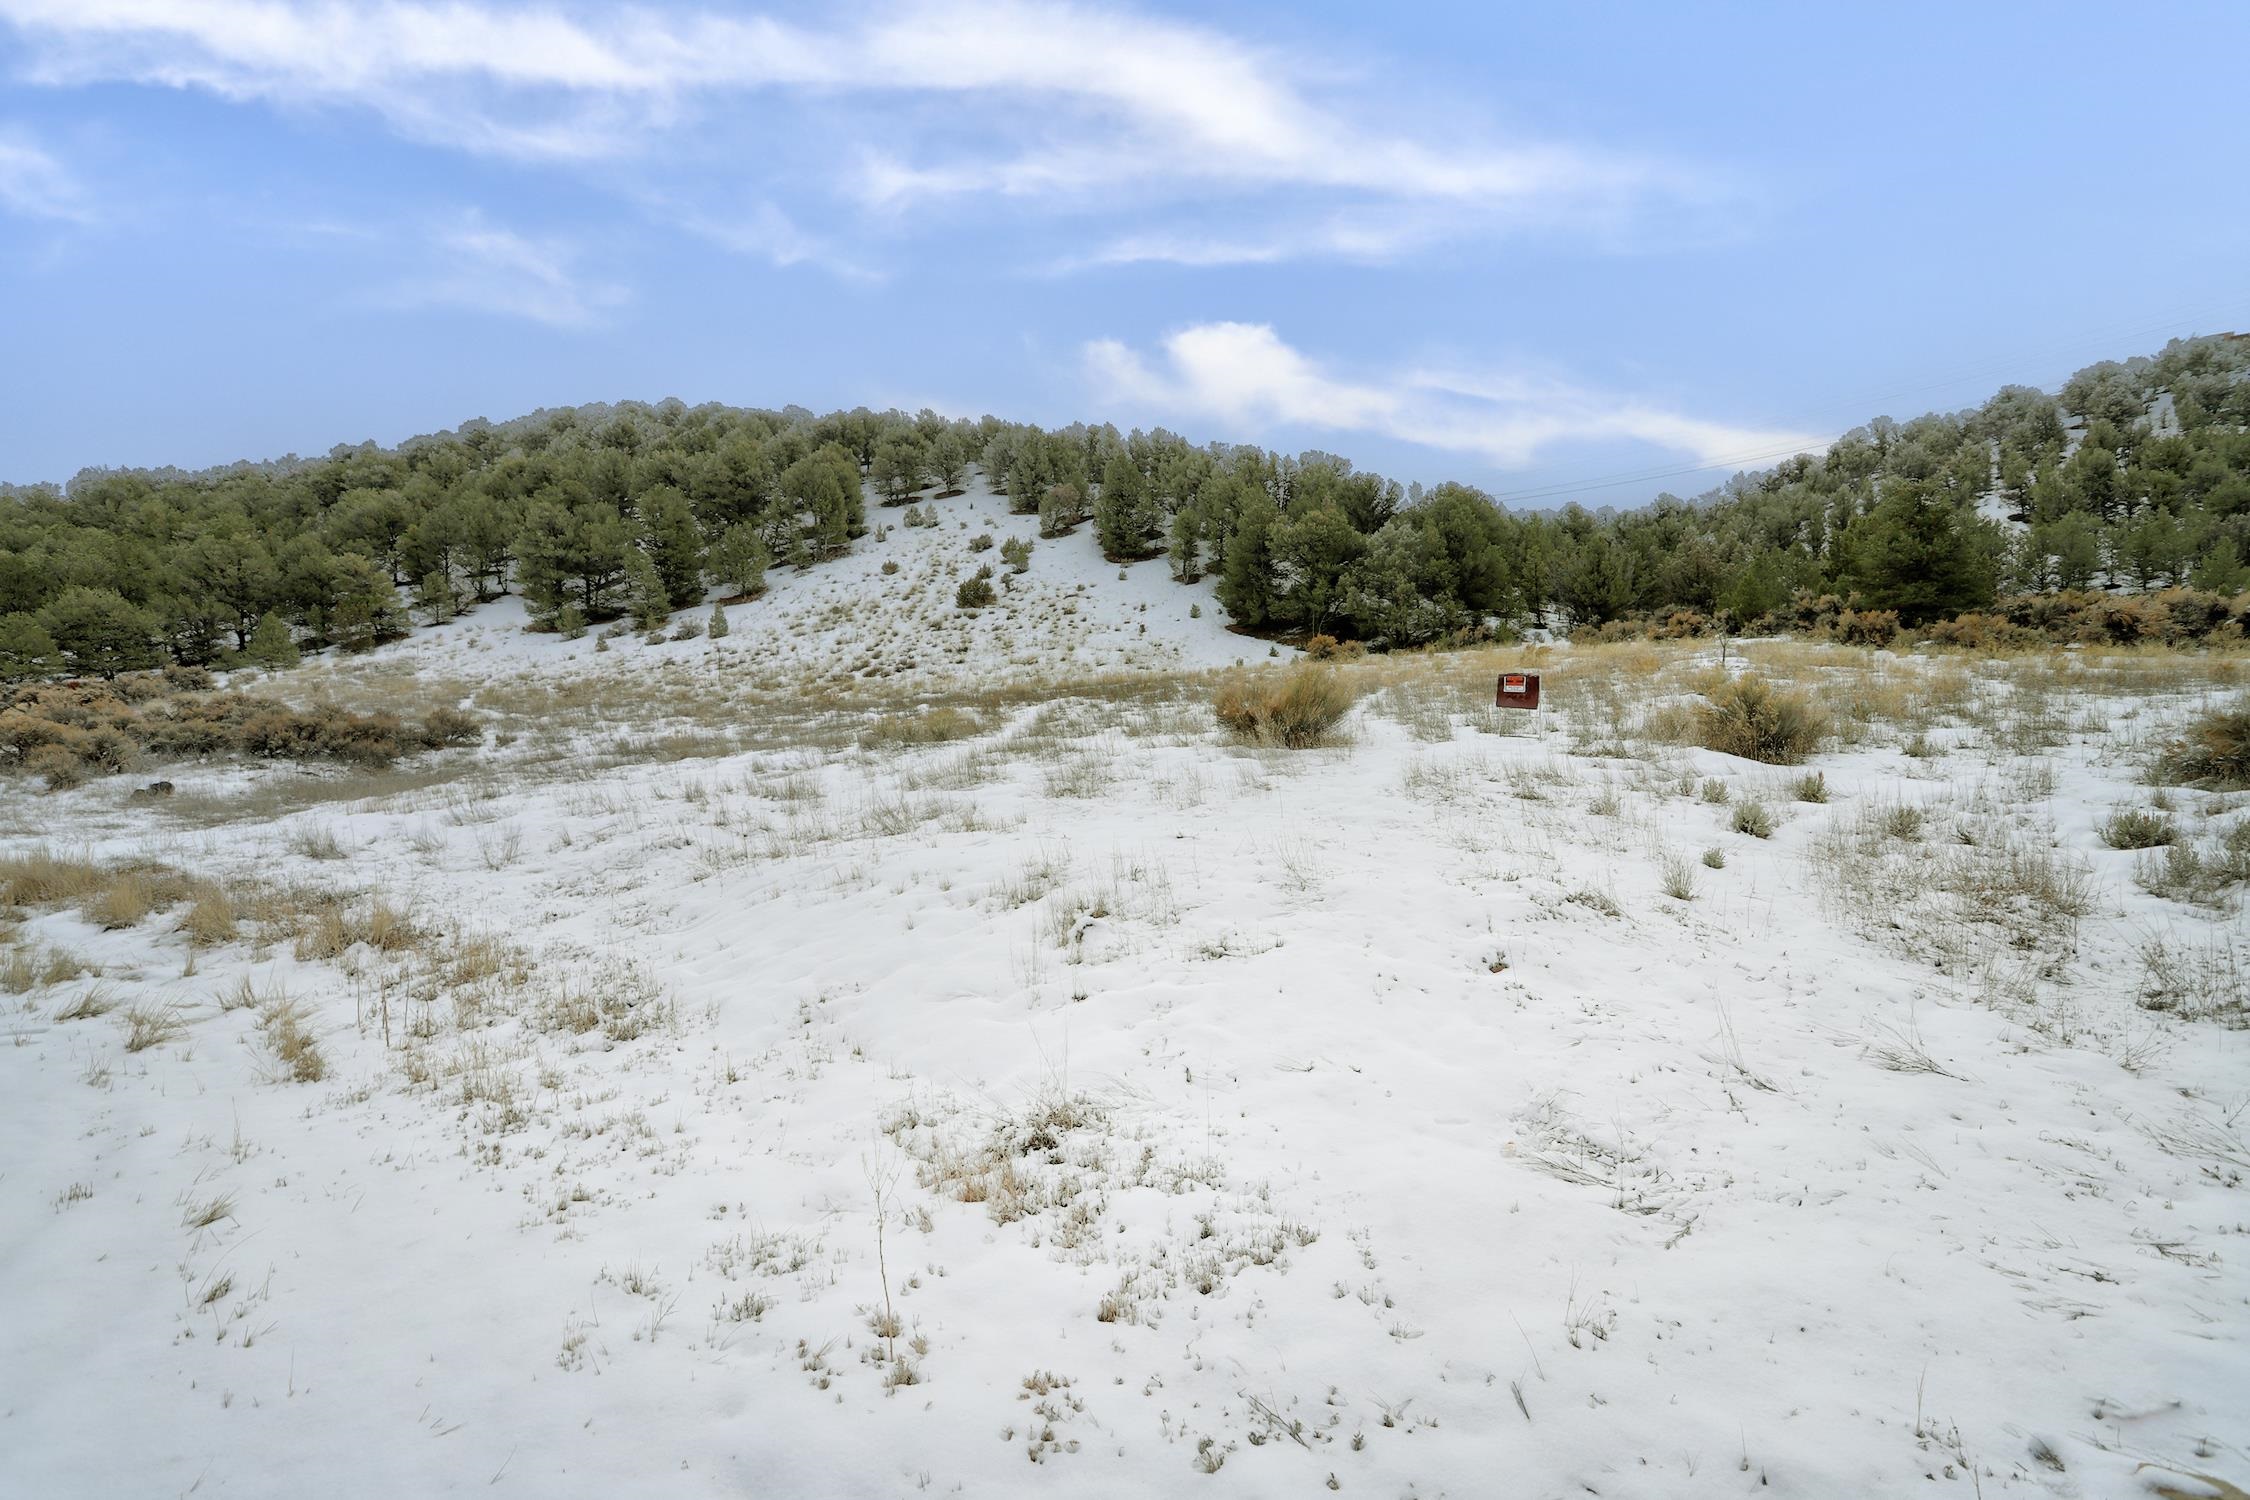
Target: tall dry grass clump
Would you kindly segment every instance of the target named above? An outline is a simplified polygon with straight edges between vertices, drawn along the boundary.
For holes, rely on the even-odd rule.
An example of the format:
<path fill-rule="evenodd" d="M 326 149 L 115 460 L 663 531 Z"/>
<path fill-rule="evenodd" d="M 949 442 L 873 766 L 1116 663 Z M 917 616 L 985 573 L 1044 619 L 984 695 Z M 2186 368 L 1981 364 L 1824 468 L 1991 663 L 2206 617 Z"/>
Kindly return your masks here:
<path fill-rule="evenodd" d="M 1213 710 L 1221 726 L 1241 740 L 1263 745 L 1305 749 L 1323 742 L 1351 709 L 1358 694 L 1342 673 L 1332 668 L 1302 661 L 1278 673 L 1238 674 L 1223 680 L 1213 697 Z"/>
<path fill-rule="evenodd" d="M 2162 751 L 2157 767 L 2159 781 L 2222 791 L 2250 790 L 2250 695 L 2233 703 L 2204 713 L 2186 727 L 2185 731 Z"/>
<path fill-rule="evenodd" d="M 1764 677 L 1745 673 L 1713 688 L 1695 712 L 1696 741 L 1708 749 L 1770 764 L 1797 764 L 1812 752 L 1827 727 L 1824 718 L 1802 693 L 1778 688 Z"/>

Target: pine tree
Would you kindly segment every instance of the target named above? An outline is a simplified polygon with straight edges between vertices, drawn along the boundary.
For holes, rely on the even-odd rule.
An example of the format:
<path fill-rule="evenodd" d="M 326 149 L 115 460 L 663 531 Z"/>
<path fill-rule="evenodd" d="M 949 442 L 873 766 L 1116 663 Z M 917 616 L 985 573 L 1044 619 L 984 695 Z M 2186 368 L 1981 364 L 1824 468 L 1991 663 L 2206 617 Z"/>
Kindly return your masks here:
<path fill-rule="evenodd" d="M 629 551 L 625 568 L 624 591 L 626 606 L 638 628 L 652 632 L 661 628 L 673 612 L 669 595 L 653 562 L 643 550 L 635 548 Z"/>
<path fill-rule="evenodd" d="M 730 625 L 723 605 L 714 601 L 707 629 L 708 637 L 714 640 L 726 637 L 730 632 Z"/>
<path fill-rule="evenodd" d="M 1272 591 L 1272 564 L 1268 533 L 1278 518 L 1274 506 L 1261 488 L 1246 491 L 1236 512 L 1233 530 L 1228 542 L 1218 590 L 1219 601 L 1236 622 L 1253 629 L 1265 625 L 1270 615 Z"/>
<path fill-rule="evenodd" d="M 158 665 L 156 642 L 160 628 L 153 613 L 129 602 L 112 590 L 72 587 L 64 590 L 37 613 L 36 624 L 47 633 L 69 670 L 75 674 L 113 678 L 123 672 L 145 670 Z"/>
<path fill-rule="evenodd" d="M 1151 554 L 1158 531 L 1151 527 L 1152 518 L 1160 527 L 1163 509 L 1140 470 L 1124 452 L 1113 455 L 1104 470 L 1101 491 L 1094 508 L 1097 538 L 1104 554 L 1111 561 L 1132 561 Z"/>
<path fill-rule="evenodd" d="M 753 597 L 763 592 L 769 559 L 766 546 L 755 527 L 743 522 L 729 528 L 712 547 L 706 557 L 706 565 L 711 575 L 721 589 L 735 596 Z"/>
<path fill-rule="evenodd" d="M 27 613 L 17 612 L 0 617 L 0 682 L 18 682 L 52 676 L 59 664 L 58 650 L 53 639 L 34 617 Z"/>
<path fill-rule="evenodd" d="M 659 485 L 641 495 L 639 505 L 643 546 L 665 587 L 668 600 L 676 608 L 699 602 L 703 594 L 704 549 L 701 535 L 685 496 L 669 485 Z"/>
<path fill-rule="evenodd" d="M 300 662 L 300 652 L 289 625 L 277 612 L 269 611 L 259 619 L 243 649 L 244 659 L 252 664 L 271 669 L 294 667 Z"/>
<path fill-rule="evenodd" d="M 1872 608 L 1896 610 L 1903 624 L 1916 625 L 1982 607 L 1992 600 L 1996 583 L 1991 552 L 1974 530 L 1985 523 L 1964 519 L 1958 507 L 1919 481 L 1892 481 L 1889 493 L 1853 527 L 1847 538 L 1846 580 Z"/>
<path fill-rule="evenodd" d="M 2192 574 L 2192 581 L 2196 587 L 2224 595 L 2238 594 L 2250 589 L 2250 566 L 2246 566 L 2232 537 L 2222 537 L 2197 563 Z"/>

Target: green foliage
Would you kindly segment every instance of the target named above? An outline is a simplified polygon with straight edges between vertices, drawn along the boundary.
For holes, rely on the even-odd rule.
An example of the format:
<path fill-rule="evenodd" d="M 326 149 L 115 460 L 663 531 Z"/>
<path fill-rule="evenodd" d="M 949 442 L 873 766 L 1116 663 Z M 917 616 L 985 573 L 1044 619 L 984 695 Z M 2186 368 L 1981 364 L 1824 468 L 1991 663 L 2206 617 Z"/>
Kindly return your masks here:
<path fill-rule="evenodd" d="M 1898 483 L 1845 536 L 1845 579 L 1879 610 L 1895 611 L 1901 621 L 1911 626 L 1984 606 L 1996 595 L 1994 559 L 1996 541 L 1990 525 L 1924 483 Z"/>
<path fill-rule="evenodd" d="M 1053 538 L 1067 535 L 1087 519 L 1080 491 L 1075 485 L 1059 484 L 1049 488 L 1038 500 L 1036 508 L 1039 520 L 1039 533 L 1042 538 Z"/>
<path fill-rule="evenodd" d="M 1012 572 L 1021 573 L 1028 569 L 1034 545 L 1028 538 L 1012 537 L 1000 545 L 1000 555 Z"/>
<path fill-rule="evenodd" d="M 704 542 L 684 494 L 669 485 L 658 485 L 642 495 L 639 504 L 642 544 L 663 585 L 668 600 L 675 609 L 698 602 L 703 597 Z"/>
<path fill-rule="evenodd" d="M 243 660 L 251 664 L 270 669 L 282 669 L 295 666 L 300 662 L 300 651 L 290 627 L 278 612 L 269 611 L 257 621 L 242 651 Z"/>
<path fill-rule="evenodd" d="M 955 601 L 958 608 L 965 610 L 974 610 L 995 604 L 997 596 L 987 572 L 981 572 L 974 577 L 964 580 L 957 588 Z"/>
<path fill-rule="evenodd" d="M 626 568 L 625 591 L 634 626 L 646 632 L 657 631 L 669 620 L 673 607 L 662 577 L 646 552 L 634 547 L 629 551 Z"/>
<path fill-rule="evenodd" d="M 124 672 L 144 670 L 158 665 L 158 622 L 153 612 L 132 604 L 112 590 L 76 587 L 65 590 L 41 608 L 34 624 L 45 633 L 66 669 L 74 674 L 113 678 Z"/>
<path fill-rule="evenodd" d="M 518 589 L 536 626 L 551 626 L 567 605 L 595 624 L 645 604 L 627 578 L 635 553 L 647 557 L 672 607 L 694 605 L 706 581 L 754 594 L 767 567 L 816 565 L 865 533 L 865 487 L 898 504 L 934 477 L 956 492 L 974 462 L 1016 513 L 1038 512 L 1046 538 L 1095 520 L 1100 547 L 1118 562 L 1163 553 L 1179 582 L 1215 572 L 1233 622 L 1250 631 L 1317 631 L 1393 648 L 1509 626 L 1694 632 L 1795 626 L 1873 642 L 1885 628 L 1977 647 L 2035 639 L 2233 640 L 2250 609 L 2250 340 L 2215 337 L 2176 341 L 2154 357 L 2088 366 L 2054 396 L 2017 386 L 1964 413 L 1872 421 L 1829 446 L 1687 501 L 1667 494 L 1624 513 L 1510 511 L 1458 483 L 1406 490 L 1331 454 L 1194 445 L 1168 432 L 949 421 L 934 413 L 757 411 L 669 403 L 563 410 L 421 438 L 396 450 L 340 447 L 324 458 L 208 471 L 87 471 L 65 488 L 0 485 L 0 679 L 129 671 L 153 661 L 251 660 L 250 637 L 271 617 L 304 647 L 364 649 L 409 629 L 402 589 L 422 621 Z M 2130 594 L 2097 607 L 2074 601 L 2062 626 L 2042 598 L 2098 589 Z M 909 524 L 936 524 L 935 508 L 908 506 Z M 1984 520 L 1995 501 L 2021 525 Z"/>
<path fill-rule="evenodd" d="M 754 525 L 742 521 L 728 527 L 707 553 L 705 563 L 708 572 L 724 592 L 737 597 L 754 597 L 764 591 L 770 558 L 766 544 Z"/>
<path fill-rule="evenodd" d="M 1097 538 L 1105 557 L 1112 561 L 1130 561 L 1153 555 L 1161 546 L 1168 514 L 1160 493 L 1130 457 L 1122 449 L 1109 457 L 1093 512 Z"/>
<path fill-rule="evenodd" d="M 715 602 L 712 607 L 707 629 L 708 637 L 714 640 L 726 637 L 730 632 L 731 628 L 723 605 Z"/>
<path fill-rule="evenodd" d="M 19 612 L 0 618 L 0 684 L 36 679 L 51 675 L 59 668 L 61 657 L 52 636 L 33 616 Z"/>
<path fill-rule="evenodd" d="M 929 462 L 922 441 L 912 429 L 892 433 L 880 441 L 874 451 L 870 476 L 886 505 L 903 505 L 924 483 Z"/>

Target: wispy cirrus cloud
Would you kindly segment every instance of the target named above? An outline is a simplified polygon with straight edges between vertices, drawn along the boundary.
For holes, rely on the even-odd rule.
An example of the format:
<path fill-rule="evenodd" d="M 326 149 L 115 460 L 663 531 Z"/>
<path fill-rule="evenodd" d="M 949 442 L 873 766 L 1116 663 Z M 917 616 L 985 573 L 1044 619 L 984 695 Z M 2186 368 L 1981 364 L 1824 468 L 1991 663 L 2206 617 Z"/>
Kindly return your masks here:
<path fill-rule="evenodd" d="M 1155 412 L 1225 422 L 1246 436 L 1275 425 L 1377 435 L 1430 448 L 1480 457 L 1503 469 L 1525 468 L 1552 445 L 1595 440 L 1634 440 L 1714 468 L 1744 466 L 1826 446 L 1825 436 L 1688 415 L 1653 402 L 1532 375 L 1417 368 L 1374 380 L 1338 376 L 1283 340 L 1270 325 L 1218 321 L 1181 329 L 1162 340 L 1162 358 L 1154 362 L 1117 340 L 1094 340 L 1082 350 L 1086 371 L 1099 396 Z"/>
<path fill-rule="evenodd" d="M 1403 127 L 1393 98 L 1358 99 L 1306 58 L 1217 29 L 1116 6 L 1037 0 L 910 0 L 815 25 L 718 9 L 620 9 L 475 0 L 0 0 L 0 16 L 27 44 L 27 77 L 58 86 L 119 79 L 295 108 L 368 110 L 400 135 L 464 152 L 553 163 L 661 165 L 661 142 L 744 129 L 765 149 L 805 155 L 794 183 L 902 229 L 920 221 L 909 209 L 967 199 L 1135 224 L 1077 263 L 1152 260 L 1201 265 L 1324 255 L 1383 260 L 1435 239 L 1539 228 L 1613 234 L 1620 224 L 1704 216 L 1734 191 L 1718 173 L 1594 146 L 1507 137 L 1448 110 L 1443 130 Z M 1269 233 L 1274 195 L 1293 195 L 1321 227 L 1285 237 Z M 794 107 L 832 104 L 816 141 L 786 139 Z M 718 223 L 726 200 L 773 198 L 771 182 L 744 196 L 730 183 L 695 212 Z M 1411 210 L 1406 229 L 1372 225 L 1387 210 Z M 778 237 L 761 229 L 748 237 L 770 259 Z M 1192 205 L 1193 232 L 1163 221 Z"/>
<path fill-rule="evenodd" d="M 19 217 L 78 223 L 92 222 L 95 215 L 90 195 L 70 170 L 28 135 L 0 125 L 0 210 Z"/>
<path fill-rule="evenodd" d="M 381 298 L 401 307 L 446 306 L 536 322 L 553 328 L 576 329 L 593 325 L 629 298 L 625 287 L 580 272 L 576 247 L 564 240 L 528 236 L 472 215 L 430 231 L 419 253 L 426 266 L 390 286 Z"/>

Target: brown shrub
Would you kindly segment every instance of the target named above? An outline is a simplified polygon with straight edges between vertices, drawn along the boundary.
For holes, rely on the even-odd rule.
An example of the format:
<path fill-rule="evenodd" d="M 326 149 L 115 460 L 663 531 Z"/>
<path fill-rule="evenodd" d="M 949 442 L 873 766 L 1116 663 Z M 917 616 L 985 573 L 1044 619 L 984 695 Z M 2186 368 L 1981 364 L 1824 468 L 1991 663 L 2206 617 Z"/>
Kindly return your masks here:
<path fill-rule="evenodd" d="M 2250 694 L 2230 704 L 2207 712 L 2188 725 L 2182 734 L 2162 750 L 2156 767 L 2157 779 L 2163 782 L 2226 791 L 2250 790 Z"/>
<path fill-rule="evenodd" d="M 1713 688 L 1695 714 L 1698 741 L 1707 749 L 1772 764 L 1796 764 L 1813 751 L 1825 729 L 1824 719 L 1801 693 L 1780 690 L 1763 677 L 1745 673 Z"/>
<path fill-rule="evenodd" d="M 1349 711 L 1357 695 L 1353 687 L 1336 669 L 1301 661 L 1280 673 L 1236 674 L 1223 681 L 1213 697 L 1214 712 L 1222 726 L 1241 739 L 1254 743 L 1302 749 L 1322 742 Z"/>
<path fill-rule="evenodd" d="M 1828 630 L 1840 642 L 1847 644 L 1887 647 L 1896 640 L 1900 632 L 1899 618 L 1895 610 L 1857 610 L 1845 609 L 1837 612 Z"/>
<path fill-rule="evenodd" d="M 107 683 L 35 683 L 0 692 L 0 767 L 42 775 L 53 790 L 75 785 L 90 775 L 127 770 L 145 755 L 168 757 L 240 753 L 263 759 L 325 759 L 378 769 L 413 751 L 477 744 L 483 735 L 478 719 L 458 708 L 440 707 L 410 725 L 389 714 L 358 714 L 329 704 L 303 710 L 241 693 L 211 691 L 209 674 L 198 669 L 176 669 L 161 673 L 132 674 Z"/>

